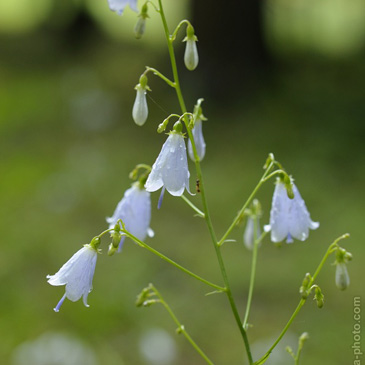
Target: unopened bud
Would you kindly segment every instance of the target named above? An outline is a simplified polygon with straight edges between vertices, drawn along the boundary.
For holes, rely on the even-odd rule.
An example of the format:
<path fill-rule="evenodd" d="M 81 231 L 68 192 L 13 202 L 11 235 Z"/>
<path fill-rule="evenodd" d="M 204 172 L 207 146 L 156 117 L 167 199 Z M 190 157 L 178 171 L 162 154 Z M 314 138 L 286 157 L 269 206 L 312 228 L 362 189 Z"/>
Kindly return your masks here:
<path fill-rule="evenodd" d="M 147 299 L 149 295 L 149 288 L 144 288 L 138 296 L 137 295 L 136 301 L 135 303 L 137 307 L 138 307 L 142 306 Z"/>
<path fill-rule="evenodd" d="M 343 290 L 345 290 L 350 284 L 350 280 L 349 275 L 347 269 L 346 263 L 342 262 L 343 263 L 337 263 L 336 266 L 335 282 L 338 289 Z"/>
<path fill-rule="evenodd" d="M 253 218 L 252 216 L 248 216 L 247 222 L 243 237 L 244 243 L 247 249 L 252 250 L 254 247 L 255 239 L 257 240 L 260 236 L 261 235 L 261 231 L 258 217 Z M 255 230 L 255 225 L 256 227 L 256 233 Z"/>
<path fill-rule="evenodd" d="M 146 23 L 146 19 L 142 17 L 140 17 L 137 22 L 135 26 L 134 31 L 136 39 L 141 39 L 141 38 L 145 32 Z"/>
<path fill-rule="evenodd" d="M 274 153 L 270 153 L 268 156 L 266 161 L 263 167 L 263 169 L 265 169 L 266 170 L 269 166 L 275 159 L 274 155 L 272 154 Z"/>
<path fill-rule="evenodd" d="M 110 256 L 114 255 L 117 250 L 117 247 L 114 247 L 113 243 L 112 242 L 109 246 L 108 251 L 108 255 Z"/>
<path fill-rule="evenodd" d="M 90 246 L 96 250 L 97 250 L 99 245 L 100 245 L 101 241 L 100 237 L 98 236 L 97 236 L 93 238 L 90 243 Z"/>
<path fill-rule="evenodd" d="M 140 84 L 137 84 L 135 88 L 137 92 L 136 93 L 136 98 L 133 106 L 132 115 L 133 119 L 137 125 L 141 126 L 146 122 L 148 115 L 148 107 L 146 97 L 146 90 L 150 90 L 147 84 L 148 80 L 146 75 L 143 74 L 140 78 L 139 83 Z"/>
<path fill-rule="evenodd" d="M 186 45 L 184 57 L 184 61 L 185 65 L 188 70 L 192 71 L 197 67 L 199 60 L 199 59 L 196 42 L 197 42 L 197 38 L 194 33 L 194 28 L 189 24 L 187 28 L 187 35 L 183 41 L 186 41 Z"/>
<path fill-rule="evenodd" d="M 141 11 L 139 15 L 139 18 L 134 29 L 135 37 L 138 39 L 140 39 L 144 33 L 145 32 L 146 20 L 149 16 L 148 15 L 148 6 L 146 2 L 142 7 Z"/>
<path fill-rule="evenodd" d="M 318 309 L 319 308 L 322 308 L 324 304 L 324 296 L 320 288 L 318 287 L 319 286 L 315 287 L 315 295 L 314 299 L 316 300 Z"/>
<path fill-rule="evenodd" d="M 307 299 L 308 296 L 310 291 L 309 289 L 309 285 L 312 279 L 310 273 L 306 273 L 306 274 L 303 280 L 302 285 L 299 290 L 300 293 L 302 298 L 305 299 Z"/>
<path fill-rule="evenodd" d="M 181 133 L 182 133 L 182 123 L 179 121 L 178 121 L 174 124 L 173 128 L 174 132 Z"/>

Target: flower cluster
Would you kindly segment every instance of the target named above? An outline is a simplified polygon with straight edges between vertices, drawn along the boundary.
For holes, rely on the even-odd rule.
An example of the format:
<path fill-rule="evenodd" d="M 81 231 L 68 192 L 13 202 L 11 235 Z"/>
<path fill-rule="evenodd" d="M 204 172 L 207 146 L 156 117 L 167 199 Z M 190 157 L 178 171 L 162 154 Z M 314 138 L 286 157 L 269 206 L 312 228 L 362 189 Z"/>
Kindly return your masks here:
<path fill-rule="evenodd" d="M 188 154 L 199 168 L 199 162 L 205 157 L 206 145 L 203 134 L 202 124 L 206 119 L 202 113 L 201 104 L 204 99 L 199 99 L 194 109 L 194 113 L 172 114 L 159 125 L 158 132 L 164 132 L 171 117 L 180 118 L 173 127 L 152 167 L 145 165 L 138 165 L 134 171 L 138 171 L 139 166 L 143 166 L 147 171 L 125 193 L 111 217 L 107 218 L 109 228 L 78 251 L 66 262 L 56 274 L 47 276 L 48 283 L 55 286 L 65 285 L 65 293 L 54 309 L 57 313 L 65 299 L 76 301 L 83 297 L 84 304 L 88 307 L 87 298 L 92 288 L 92 282 L 95 269 L 100 238 L 103 234 L 109 232 L 113 240 L 109 248 L 109 255 L 113 254 L 116 250 L 121 251 L 126 235 L 143 245 L 146 236 L 153 237 L 153 232 L 150 227 L 151 217 L 151 192 L 162 189 L 157 208 L 161 207 L 165 189 L 173 196 L 182 196 L 185 189 L 192 195 L 189 188 L 190 174 L 188 164 L 185 136 L 188 135 Z M 307 239 L 310 230 L 319 228 L 319 222 L 313 222 L 297 187 L 284 171 L 280 170 L 272 174 L 279 172 L 286 177 L 277 179 L 272 201 L 269 225 L 265 226 L 265 231 L 271 231 L 271 240 L 276 243 L 286 240 L 287 244 L 293 242 L 293 238 L 303 241 Z M 151 71 L 176 89 L 179 83 L 171 81 L 154 69 L 147 67 L 135 88 L 136 96 L 132 111 L 133 120 L 139 126 L 144 125 L 148 117 L 148 107 L 146 97 L 147 91 L 151 91 L 148 86 L 147 73 Z M 248 217 L 243 239 L 247 248 L 256 250 L 262 238 L 260 226 L 261 209 L 259 203 L 255 198 L 250 209 L 243 211 Z M 179 24 L 187 23 L 185 42 L 186 46 L 184 57 L 185 66 L 192 71 L 197 67 L 199 60 L 196 43 L 197 39 L 192 25 L 186 20 Z M 345 263 L 350 259 L 349 253 L 341 253 L 337 254 L 336 284 L 342 290 L 350 284 Z M 110 9 L 121 15 L 128 4 L 132 10 L 137 11 L 137 0 L 108 0 Z M 143 35 L 148 10 L 146 1 L 142 8 L 136 30 L 137 38 Z M 273 155 L 270 155 L 268 161 L 274 163 Z M 183 133 L 184 125 L 187 133 Z M 175 39 L 171 36 L 169 42 Z"/>

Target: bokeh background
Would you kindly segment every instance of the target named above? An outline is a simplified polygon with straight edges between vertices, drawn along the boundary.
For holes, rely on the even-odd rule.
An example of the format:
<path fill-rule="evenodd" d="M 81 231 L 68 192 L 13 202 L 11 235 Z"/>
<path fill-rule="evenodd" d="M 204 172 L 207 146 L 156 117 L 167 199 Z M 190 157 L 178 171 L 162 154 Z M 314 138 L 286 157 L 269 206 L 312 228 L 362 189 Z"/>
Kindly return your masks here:
<path fill-rule="evenodd" d="M 150 281 L 155 284 L 191 335 L 217 364 L 240 364 L 247 360 L 227 300 L 223 295 L 204 296 L 210 290 L 132 243 L 126 242 L 123 253 L 110 258 L 105 253 L 99 256 L 88 309 L 80 302 L 66 301 L 57 315 L 52 310 L 64 292 L 64 287 L 50 287 L 45 277 L 56 272 L 79 248 L 106 227 L 105 218 L 110 215 L 130 184 L 128 174 L 138 162 L 153 163 L 166 137 L 155 132 L 157 126 L 169 113 L 178 112 L 178 104 L 172 91 L 158 79 L 150 77 L 149 120 L 143 128 L 136 127 L 131 117 L 135 86 L 146 64 L 171 75 L 159 17 L 151 8 L 145 36 L 137 42 L 132 32 L 137 16 L 128 8 L 121 18 L 108 10 L 107 0 L 63 1 L 37 0 L 1 1 L 0 5 L 0 230 L 2 238 L 0 261 L 0 356 L 2 364 L 143 364 L 199 364 L 203 363 L 183 337 L 175 334 L 175 325 L 162 307 L 135 308 L 135 297 Z M 320 311 L 310 299 L 267 364 L 293 364 L 283 349 L 287 344 L 296 348 L 297 337 L 306 330 L 311 335 L 303 351 L 303 364 L 347 364 L 353 361 L 353 297 L 364 296 L 364 214 L 365 16 L 365 3 L 361 0 L 282 0 L 250 1 L 228 5 L 218 1 L 166 0 L 166 12 L 172 29 L 184 16 L 193 19 L 199 41 L 200 65 L 192 74 L 183 68 L 183 33 L 178 36 L 176 47 L 184 94 L 190 109 L 198 97 L 205 97 L 204 113 L 209 119 L 204 126 L 208 151 L 203 166 L 209 203 L 218 237 L 224 232 L 261 176 L 266 155 L 271 151 L 294 177 L 314 220 L 322 224 L 305 243 L 297 242 L 277 248 L 267 239 L 260 249 L 249 334 L 256 358 L 266 351 L 283 327 L 299 300 L 298 289 L 305 272 L 313 272 L 330 243 L 342 233 L 351 232 L 351 238 L 342 244 L 355 256 L 349 267 L 351 286 L 342 293 L 334 285 L 335 268 L 329 260 L 317 281 L 325 293 L 325 306 Z M 204 277 L 221 284 L 217 261 L 203 220 L 196 218 L 182 200 L 166 195 L 162 209 L 155 209 L 159 194 L 154 194 L 152 220 L 155 238 L 147 240 L 149 244 Z M 223 250 L 234 295 L 243 315 L 247 296 L 251 255 L 242 244 L 243 224 L 231 234 L 236 243 L 227 243 Z M 267 224 L 274 185 L 269 181 L 258 194 L 264 210 L 263 222 Z M 191 189 L 196 182 L 191 163 Z M 191 199 L 200 207 L 199 194 Z"/>

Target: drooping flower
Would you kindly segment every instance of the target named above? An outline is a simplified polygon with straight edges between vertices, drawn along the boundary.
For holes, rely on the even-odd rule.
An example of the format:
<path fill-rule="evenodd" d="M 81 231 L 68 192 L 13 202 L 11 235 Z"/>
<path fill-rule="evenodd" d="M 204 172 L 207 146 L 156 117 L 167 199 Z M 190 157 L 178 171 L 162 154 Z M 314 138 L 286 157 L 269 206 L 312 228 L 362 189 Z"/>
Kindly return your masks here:
<path fill-rule="evenodd" d="M 146 122 L 148 115 L 148 107 L 146 97 L 146 90 L 150 90 L 147 84 L 148 81 L 146 76 L 142 75 L 139 80 L 139 84 L 137 84 L 135 88 L 137 92 L 136 93 L 136 98 L 133 106 L 132 115 L 133 119 L 137 125 L 141 126 Z"/>
<path fill-rule="evenodd" d="M 172 130 L 162 148 L 160 153 L 152 167 L 152 170 L 146 182 L 145 187 L 148 192 L 152 192 L 156 191 L 162 187 L 161 198 L 160 196 L 159 206 L 161 205 L 163 193 L 165 189 L 173 196 L 181 196 L 186 188 L 190 194 L 189 185 L 189 179 L 190 175 L 188 167 L 186 148 L 183 135 L 180 131 Z"/>
<path fill-rule="evenodd" d="M 65 290 L 65 294 L 54 309 L 57 313 L 66 298 L 74 302 L 83 297 L 83 302 L 86 307 L 90 307 L 87 303 L 87 298 L 92 289 L 92 284 L 97 258 L 97 250 L 93 244 L 86 244 L 83 248 L 76 252 L 60 269 L 55 275 L 47 275 L 48 283 L 54 286 L 59 286 L 66 285 Z"/>
<path fill-rule="evenodd" d="M 147 235 L 151 238 L 154 234 L 151 228 L 149 227 L 151 219 L 151 206 L 150 193 L 148 192 L 137 182 L 125 192 L 122 199 L 117 206 L 112 217 L 106 219 L 109 224 L 109 228 L 113 228 L 117 223 L 120 218 L 123 222 L 127 231 L 142 241 L 144 241 Z M 119 246 L 119 253 L 124 242 L 125 236 L 122 236 Z"/>
<path fill-rule="evenodd" d="M 256 236 L 254 232 L 255 228 L 255 221 L 253 217 L 249 216 L 247 220 L 246 226 L 243 237 L 244 243 L 247 249 L 252 250 L 254 246 L 255 238 L 255 236 L 257 240 L 261 235 L 261 231 L 259 222 L 259 218 L 257 218 Z"/>
<path fill-rule="evenodd" d="M 288 197 L 286 188 L 284 182 L 278 178 L 273 196 L 272 205 L 270 215 L 270 224 L 264 227 L 266 231 L 271 230 L 271 241 L 276 242 L 281 242 L 286 238 L 286 243 L 293 243 L 293 237 L 301 241 L 306 240 L 309 234 L 309 229 L 313 230 L 319 228 L 319 223 L 311 220 L 310 215 L 302 198 L 295 184 L 292 184 L 292 191 L 294 195 L 293 200 Z"/>
<path fill-rule="evenodd" d="M 195 145 L 200 162 L 203 158 L 204 158 L 206 149 L 206 145 L 203 134 L 202 127 L 202 121 L 201 119 L 197 119 L 195 123 L 193 130 L 192 128 L 192 132 L 194 139 Z M 191 160 L 195 161 L 192 145 L 190 140 L 189 138 L 188 144 L 188 148 L 189 156 Z"/>
<path fill-rule="evenodd" d="M 138 12 L 137 4 L 137 0 L 108 0 L 110 10 L 113 11 L 117 12 L 118 15 L 122 15 L 123 12 L 126 6 L 129 5 L 129 6 L 133 11 Z"/>
<path fill-rule="evenodd" d="M 194 28 L 190 25 L 188 25 L 187 30 L 187 34 L 184 40 L 182 40 L 186 42 L 186 46 L 184 56 L 184 61 L 185 65 L 188 70 L 192 71 L 197 67 L 199 60 L 199 59 L 196 42 L 197 42 L 197 38 L 194 33 Z"/>

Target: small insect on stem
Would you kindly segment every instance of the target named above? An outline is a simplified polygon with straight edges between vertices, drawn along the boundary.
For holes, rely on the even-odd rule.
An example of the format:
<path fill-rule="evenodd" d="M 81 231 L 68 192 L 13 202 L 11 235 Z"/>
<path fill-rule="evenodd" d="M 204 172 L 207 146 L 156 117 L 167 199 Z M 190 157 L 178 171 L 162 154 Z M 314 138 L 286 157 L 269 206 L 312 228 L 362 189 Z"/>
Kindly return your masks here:
<path fill-rule="evenodd" d="M 196 192 L 199 193 L 200 193 L 200 181 L 198 178 L 196 181 Z"/>

